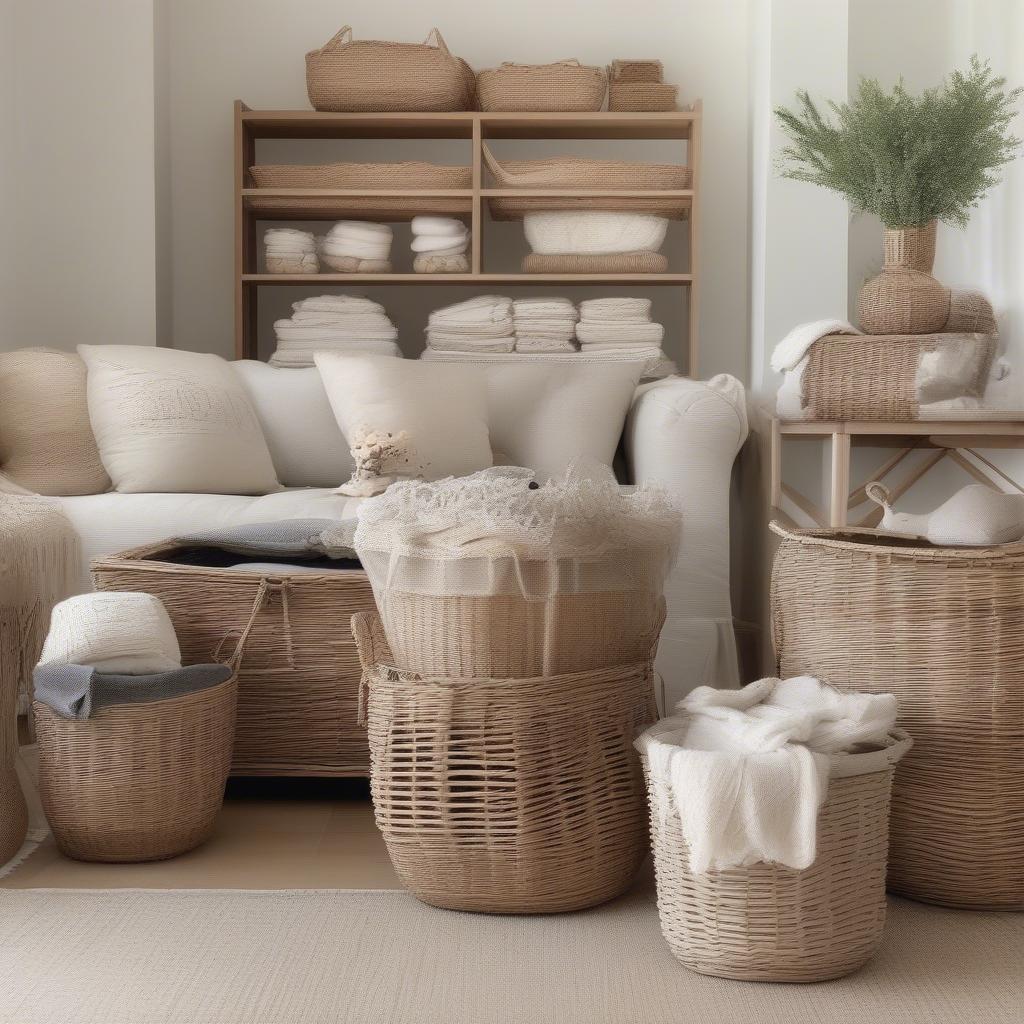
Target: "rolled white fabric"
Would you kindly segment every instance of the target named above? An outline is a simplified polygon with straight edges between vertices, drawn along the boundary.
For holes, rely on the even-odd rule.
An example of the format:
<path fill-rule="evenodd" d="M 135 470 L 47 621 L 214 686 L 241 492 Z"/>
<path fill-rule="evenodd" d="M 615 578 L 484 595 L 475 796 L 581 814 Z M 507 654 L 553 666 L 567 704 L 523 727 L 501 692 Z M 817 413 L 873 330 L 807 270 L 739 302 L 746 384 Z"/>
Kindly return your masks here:
<path fill-rule="evenodd" d="M 464 251 L 469 239 L 468 232 L 458 236 L 444 235 L 423 235 L 414 237 L 411 244 L 412 250 L 417 253 L 426 252 L 439 254 L 456 246 L 460 246 Z"/>
<path fill-rule="evenodd" d="M 99 671 L 123 674 L 148 674 L 181 668 L 180 648 L 172 623 L 162 602 L 155 595 L 131 592 L 95 592 L 75 596 L 59 603 L 52 609 L 49 632 L 38 665 L 59 665 L 68 664 L 92 666 Z"/>
<path fill-rule="evenodd" d="M 468 233 L 466 227 L 462 221 L 454 218 L 420 215 L 412 218 L 411 229 L 414 235 L 449 236 L 459 236 Z"/>
<path fill-rule="evenodd" d="M 336 236 L 325 238 L 321 244 L 320 251 L 330 255 L 343 257 L 348 256 L 363 259 L 375 259 L 386 260 L 390 256 L 391 242 L 390 238 L 379 240 L 370 240 L 361 238 Z"/>
<path fill-rule="evenodd" d="M 285 252 L 314 253 L 316 242 L 313 233 L 293 229 L 271 228 L 264 231 L 264 246 L 269 250 Z"/>
<path fill-rule="evenodd" d="M 368 241 L 380 241 L 386 238 L 389 242 L 393 237 L 393 230 L 389 225 L 375 222 L 346 220 L 336 222 L 329 230 L 325 237 L 330 238 L 337 237 L 356 238 Z"/>

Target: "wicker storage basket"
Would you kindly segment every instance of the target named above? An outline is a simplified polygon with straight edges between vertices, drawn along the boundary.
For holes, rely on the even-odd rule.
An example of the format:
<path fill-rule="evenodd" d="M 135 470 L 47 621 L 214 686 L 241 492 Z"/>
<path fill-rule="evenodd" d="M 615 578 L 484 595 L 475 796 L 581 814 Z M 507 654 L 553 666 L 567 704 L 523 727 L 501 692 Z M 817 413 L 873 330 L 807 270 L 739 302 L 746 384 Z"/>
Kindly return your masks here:
<path fill-rule="evenodd" d="M 367 714 L 372 762 L 371 786 L 377 822 L 401 882 L 421 901 L 450 909 L 507 913 L 565 912 L 595 905 L 621 895 L 631 884 L 647 852 L 643 783 L 632 743 L 637 734 L 656 719 L 650 661 L 578 674 L 530 679 L 470 679 L 428 678 L 383 667 L 388 651 L 376 616 L 363 614 L 352 622 L 366 661 Z"/>
<path fill-rule="evenodd" d="M 633 83 L 662 83 L 664 70 L 662 61 L 654 59 L 614 59 L 609 70 L 610 82 Z"/>
<path fill-rule="evenodd" d="M 423 45 L 371 40 L 353 41 L 351 27 L 345 26 L 322 47 L 306 54 L 307 92 L 315 110 L 363 112 L 392 111 L 453 111 L 474 109 L 475 76 L 466 62 L 452 55 L 438 30 L 434 27 Z"/>
<path fill-rule="evenodd" d="M 893 800 L 889 886 L 894 891 L 921 900 L 969 908 L 1024 909 L 1024 585 L 1024 543 L 988 549 L 944 548 L 877 535 L 874 531 L 788 531 L 773 523 L 782 540 L 775 561 L 772 583 L 772 616 L 775 647 L 782 676 L 810 673 L 842 688 L 897 694 L 900 706 L 899 724 L 912 734 L 916 745 L 897 770 Z"/>
<path fill-rule="evenodd" d="M 473 174 L 470 167 L 440 165 L 418 161 L 394 163 L 363 163 L 341 162 L 323 165 L 254 165 L 249 170 L 256 188 L 277 189 L 387 190 L 394 189 L 469 190 Z M 250 200 L 252 209 L 263 212 L 288 211 L 322 211 L 326 216 L 342 210 L 366 217 L 392 215 L 395 219 L 411 217 L 419 213 L 467 212 L 472 204 L 469 199 L 434 197 L 337 197 L 297 198 L 255 196 Z"/>
<path fill-rule="evenodd" d="M 814 343 L 801 381 L 807 419 L 814 420 L 908 422 L 919 418 L 916 377 L 921 356 L 945 346 L 960 345 L 973 348 L 977 368 L 973 380 L 962 394 L 978 398 L 984 393 L 996 347 L 995 337 L 980 334 L 903 336 L 830 335 Z"/>
<path fill-rule="evenodd" d="M 566 189 L 566 197 L 489 198 L 491 215 L 496 220 L 513 220 L 521 218 L 524 213 L 541 210 L 607 210 L 649 213 L 672 219 L 681 219 L 688 215 L 690 203 L 688 198 L 655 197 L 647 198 L 595 198 L 573 197 L 571 191 L 579 189 L 665 190 L 686 190 L 692 187 L 692 173 L 689 167 L 672 164 L 656 164 L 565 156 L 538 160 L 511 160 L 499 163 L 485 144 L 482 149 L 485 162 L 500 189 Z"/>
<path fill-rule="evenodd" d="M 605 73 L 601 68 L 582 65 L 574 58 L 543 65 L 522 65 L 506 62 L 499 67 L 482 71 L 477 75 L 477 94 L 481 110 L 523 112 L 600 111 L 604 103 L 607 82 Z"/>
<path fill-rule="evenodd" d="M 671 806 L 663 817 L 648 774 L 652 842 L 657 884 L 657 899 L 663 934 L 677 960 L 698 973 L 741 980 L 772 982 L 815 982 L 852 973 L 869 959 L 880 942 L 885 918 L 885 885 L 889 803 L 893 774 L 892 768 L 842 778 L 834 767 L 827 797 L 818 815 L 815 862 L 804 871 L 766 863 L 694 874 L 689 870 L 689 853 L 677 810 Z M 844 758 L 832 758 L 836 767 Z"/>
<path fill-rule="evenodd" d="M 246 622 L 265 585 L 270 591 L 253 625 L 239 673 L 238 716 L 232 770 L 234 775 L 367 776 L 369 759 L 364 728 L 357 724 L 360 660 L 347 624 L 353 612 L 374 609 L 371 587 L 361 570 L 266 576 L 242 570 L 204 567 L 172 561 L 188 553 L 181 545 L 162 543 L 130 550 L 92 563 L 96 589 L 140 591 L 155 594 L 164 602 L 178 635 L 184 659 L 195 661 L 210 660 L 224 631 L 239 628 Z"/>
<path fill-rule="evenodd" d="M 633 82 L 612 82 L 609 88 L 609 111 L 624 111 L 643 112 L 672 111 L 677 108 L 678 86 L 661 83 Z"/>
<path fill-rule="evenodd" d="M 42 804 L 59 849 L 73 859 L 106 862 L 136 862 L 166 859 L 188 851 L 209 839 L 221 806 L 231 760 L 237 690 L 237 672 L 224 682 L 199 692 L 145 704 L 117 705 L 100 709 L 87 721 L 66 720 L 37 700 L 33 706 L 39 749 L 39 788 Z"/>
<path fill-rule="evenodd" d="M 603 255 L 570 254 L 550 255 L 531 253 L 523 258 L 521 268 L 523 273 L 559 274 L 630 273 L 644 274 L 665 273 L 668 269 L 668 257 L 660 253 L 645 251 L 628 253 Z"/>

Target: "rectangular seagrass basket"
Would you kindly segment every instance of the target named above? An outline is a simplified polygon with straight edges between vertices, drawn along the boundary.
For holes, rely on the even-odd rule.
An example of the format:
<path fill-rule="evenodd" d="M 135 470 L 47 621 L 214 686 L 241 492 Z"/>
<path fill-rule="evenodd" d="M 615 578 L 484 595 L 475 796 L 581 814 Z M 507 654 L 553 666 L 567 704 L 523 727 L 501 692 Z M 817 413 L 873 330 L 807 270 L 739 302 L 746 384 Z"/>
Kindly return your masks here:
<path fill-rule="evenodd" d="M 544 65 L 520 65 L 507 62 L 498 67 L 479 72 L 477 79 L 477 92 L 480 108 L 484 111 L 551 111 L 599 111 L 603 107 L 606 90 L 606 74 L 601 68 L 582 65 L 578 60 L 568 59 Z"/>
<path fill-rule="evenodd" d="M 92 567 L 96 589 L 150 592 L 162 600 L 176 629 L 184 658 L 190 662 L 212 661 L 225 633 L 242 630 L 260 596 L 261 585 L 265 580 L 270 591 L 255 617 L 238 674 L 238 716 L 232 768 L 233 775 L 367 776 L 369 759 L 365 729 L 356 722 L 361 664 L 348 623 L 354 613 L 376 609 L 369 582 L 360 568 L 288 575 L 286 568 L 272 575 L 186 563 L 188 548 L 167 541 L 96 560 Z"/>

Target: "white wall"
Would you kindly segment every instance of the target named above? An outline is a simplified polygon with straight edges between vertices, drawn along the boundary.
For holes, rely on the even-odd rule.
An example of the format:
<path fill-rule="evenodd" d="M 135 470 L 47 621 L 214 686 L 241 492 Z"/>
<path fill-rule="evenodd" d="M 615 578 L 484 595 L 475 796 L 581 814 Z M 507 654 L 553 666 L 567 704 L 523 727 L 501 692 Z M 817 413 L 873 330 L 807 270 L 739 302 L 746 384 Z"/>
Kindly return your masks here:
<path fill-rule="evenodd" d="M 74 3 L 63 0 L 5 0 L 3 10 L 2 87 L 3 169 L 5 270 L 0 350 L 38 344 L 71 349 L 78 342 L 154 344 L 156 336 L 155 283 L 153 81 L 153 12 L 151 0 L 114 0 Z"/>

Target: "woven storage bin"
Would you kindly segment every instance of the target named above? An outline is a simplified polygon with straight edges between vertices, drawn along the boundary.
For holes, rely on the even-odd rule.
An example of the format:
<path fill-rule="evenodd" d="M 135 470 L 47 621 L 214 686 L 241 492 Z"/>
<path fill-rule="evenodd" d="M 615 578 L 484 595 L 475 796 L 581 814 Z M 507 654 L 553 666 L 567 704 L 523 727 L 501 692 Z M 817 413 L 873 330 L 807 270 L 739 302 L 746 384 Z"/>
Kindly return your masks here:
<path fill-rule="evenodd" d="M 668 271 L 668 258 L 664 254 L 653 252 L 634 252 L 630 253 L 603 255 L 570 254 L 548 255 L 530 253 L 523 258 L 521 268 L 524 273 L 568 274 L 617 273 L 637 273 L 641 274 L 664 273 Z"/>
<path fill-rule="evenodd" d="M 192 694 L 145 704 L 117 705 L 100 709 L 86 721 L 65 720 L 39 701 L 32 705 L 39 747 L 39 788 L 42 804 L 59 849 L 68 856 L 79 860 L 109 862 L 139 862 L 170 858 L 198 846 L 211 836 L 221 806 L 231 760 L 237 690 L 237 673 L 223 683 Z"/>
<path fill-rule="evenodd" d="M 623 111 L 646 112 L 669 111 L 675 110 L 677 105 L 678 86 L 660 83 L 634 82 L 612 82 L 609 88 L 609 111 Z"/>
<path fill-rule="evenodd" d="M 660 60 L 652 59 L 614 59 L 609 69 L 609 75 L 610 83 L 661 83 L 663 79 L 663 65 Z"/>
<path fill-rule="evenodd" d="M 970 346 L 976 350 L 977 373 L 964 395 L 980 397 L 985 389 L 996 347 L 995 338 L 983 334 L 903 336 L 829 335 L 812 345 L 802 381 L 807 420 L 908 422 L 919 418 L 919 405 L 915 381 L 921 354 L 952 344 Z"/>
<path fill-rule="evenodd" d="M 482 71 L 477 75 L 477 94 L 481 110 L 523 112 L 600 111 L 604 103 L 607 82 L 605 72 L 600 68 L 581 65 L 578 60 L 569 59 L 545 65 L 522 65 L 506 62 L 499 67 Z"/>
<path fill-rule="evenodd" d="M 171 562 L 189 549 L 171 543 L 161 543 L 132 550 L 92 563 L 96 589 L 141 591 L 157 595 L 165 605 L 178 635 L 184 659 L 192 661 L 210 660 L 224 632 L 245 624 L 265 585 L 270 591 L 254 622 L 239 673 L 238 717 L 232 771 L 235 775 L 367 776 L 369 760 L 365 731 L 357 722 L 360 659 L 347 624 L 353 613 L 375 608 L 369 583 L 361 570 L 265 576 L 229 568 L 211 568 Z"/>
<path fill-rule="evenodd" d="M 897 694 L 900 708 L 899 722 L 913 737 L 916 745 L 897 770 L 893 799 L 889 888 L 916 899 L 969 908 L 1024 909 L 1024 585 L 1024 543 L 992 548 L 932 548 L 928 543 L 877 536 L 874 531 L 788 531 L 773 523 L 782 540 L 775 561 L 772 583 L 773 638 L 782 676 L 809 673 L 842 688 Z"/>
<path fill-rule="evenodd" d="M 698 973 L 741 980 L 773 982 L 815 982 L 852 973 L 869 959 L 880 942 L 885 918 L 885 885 L 889 803 L 893 772 L 891 768 L 848 777 L 831 777 L 828 795 L 818 815 L 815 862 L 804 871 L 765 863 L 693 874 L 688 867 L 689 852 L 675 806 L 664 817 L 657 811 L 657 797 L 648 775 L 651 826 L 659 913 L 663 934 L 677 960 Z"/>
<path fill-rule="evenodd" d="M 367 713 L 372 763 L 371 785 L 377 822 L 401 882 L 422 902 L 450 909 L 503 913 L 565 912 L 599 904 L 620 895 L 630 886 L 647 852 L 643 781 L 632 743 L 637 734 L 656 719 L 650 661 L 579 674 L 529 679 L 429 679 L 383 667 L 388 651 L 376 616 L 360 615 L 352 623 L 364 651 Z"/>
<path fill-rule="evenodd" d="M 496 220 L 518 220 L 524 213 L 541 210 L 610 210 L 651 213 L 672 219 L 681 219 L 688 215 L 690 200 L 685 198 L 585 198 L 571 196 L 573 189 L 684 190 L 692 188 L 692 170 L 684 165 L 643 163 L 567 156 L 535 160 L 511 160 L 499 163 L 485 144 L 482 148 L 485 161 L 499 189 L 566 189 L 566 197 L 489 198 L 491 215 Z"/>
<path fill-rule="evenodd" d="M 371 40 L 353 41 L 351 27 L 345 26 L 322 47 L 306 54 L 307 92 L 315 110 L 365 112 L 392 111 L 452 111 L 473 109 L 475 77 L 466 62 L 452 55 L 438 30 L 434 27 L 423 45 Z"/>
<path fill-rule="evenodd" d="M 322 165 L 256 165 L 249 168 L 256 188 L 275 189 L 331 189 L 335 190 L 400 189 L 465 190 L 472 186 L 472 173 L 470 167 L 441 165 L 418 161 L 395 163 L 363 163 L 341 162 Z M 370 197 L 276 198 L 255 196 L 250 201 L 252 209 L 263 212 L 304 210 L 334 212 L 340 207 L 363 216 L 388 215 L 405 218 L 421 213 L 469 211 L 470 200 L 438 198 Z"/>

